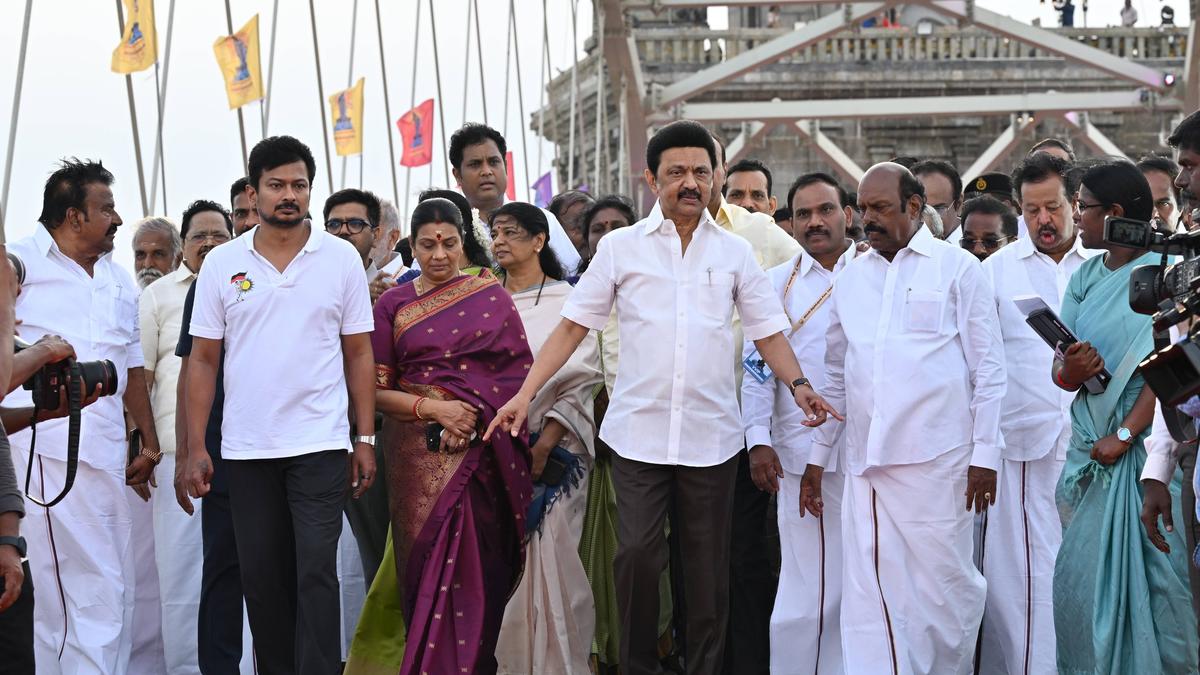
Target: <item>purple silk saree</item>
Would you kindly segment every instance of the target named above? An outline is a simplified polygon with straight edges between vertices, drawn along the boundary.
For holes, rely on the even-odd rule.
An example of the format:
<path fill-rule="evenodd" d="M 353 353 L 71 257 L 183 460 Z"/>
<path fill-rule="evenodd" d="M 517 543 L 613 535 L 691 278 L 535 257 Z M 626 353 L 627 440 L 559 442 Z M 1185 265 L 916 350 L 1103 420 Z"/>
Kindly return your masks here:
<path fill-rule="evenodd" d="M 486 446 L 477 439 L 464 452 L 453 454 L 429 452 L 425 440 L 426 422 L 403 423 L 387 420 L 380 438 L 386 453 L 397 576 L 408 633 L 401 674 L 496 672 L 495 647 L 507 599 L 519 581 L 524 559 L 525 515 L 532 493 L 527 440 L 498 432 Z M 438 400 L 459 400 L 480 408 L 483 427 L 492 421 L 496 411 L 518 391 L 533 361 L 522 323 L 510 297 L 487 271 L 478 276 L 463 275 L 418 297 L 412 282 L 387 291 L 375 305 L 376 329 L 373 336 L 378 388 L 400 390 Z"/>

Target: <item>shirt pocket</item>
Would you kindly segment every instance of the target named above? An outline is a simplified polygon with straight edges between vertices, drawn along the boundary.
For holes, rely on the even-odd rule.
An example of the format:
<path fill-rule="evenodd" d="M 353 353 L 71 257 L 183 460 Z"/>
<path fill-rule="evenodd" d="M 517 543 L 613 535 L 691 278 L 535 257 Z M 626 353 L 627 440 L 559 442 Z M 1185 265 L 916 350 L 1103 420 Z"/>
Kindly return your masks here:
<path fill-rule="evenodd" d="M 108 305 L 110 309 L 104 322 L 105 334 L 102 341 L 119 346 L 126 346 L 132 341 L 134 327 L 138 324 L 138 314 L 136 301 L 134 295 L 126 289 L 117 285 L 112 292 Z"/>
<path fill-rule="evenodd" d="M 909 331 L 935 333 L 941 332 L 944 319 L 943 315 L 946 298 L 946 293 L 942 291 L 928 290 L 910 290 L 907 294 L 904 309 L 904 328 Z"/>
<path fill-rule="evenodd" d="M 735 273 L 730 272 L 707 270 L 698 274 L 698 292 L 696 298 L 700 306 L 700 313 L 709 320 L 714 320 L 721 325 L 726 325 L 731 321 L 734 304 Z"/>

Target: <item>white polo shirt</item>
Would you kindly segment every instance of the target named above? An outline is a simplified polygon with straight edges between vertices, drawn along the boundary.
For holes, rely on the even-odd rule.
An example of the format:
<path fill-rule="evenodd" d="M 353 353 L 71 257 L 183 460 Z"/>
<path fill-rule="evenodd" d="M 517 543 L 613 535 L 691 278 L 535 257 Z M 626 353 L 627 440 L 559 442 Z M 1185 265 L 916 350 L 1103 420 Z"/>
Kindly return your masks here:
<path fill-rule="evenodd" d="M 351 244 L 314 227 L 305 245 L 282 273 L 253 248 L 258 228 L 208 253 L 198 279 L 190 333 L 195 337 L 225 340 L 224 388 L 225 396 L 221 451 L 223 459 L 272 459 L 335 449 L 351 450 L 348 411 L 349 404 L 341 343 L 342 335 L 369 333 L 375 328 L 361 257 Z"/>

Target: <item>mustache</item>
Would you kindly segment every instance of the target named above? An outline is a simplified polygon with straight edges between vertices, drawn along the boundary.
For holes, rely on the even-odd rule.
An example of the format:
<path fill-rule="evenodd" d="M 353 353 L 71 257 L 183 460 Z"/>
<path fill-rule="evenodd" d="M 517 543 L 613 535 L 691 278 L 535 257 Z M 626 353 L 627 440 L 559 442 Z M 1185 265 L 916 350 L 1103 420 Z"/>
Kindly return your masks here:
<path fill-rule="evenodd" d="M 701 195 L 698 190 L 686 189 L 682 189 L 678 194 L 678 198 L 681 199 L 688 197 L 693 197 L 698 200 L 701 200 Z"/>
<path fill-rule="evenodd" d="M 299 210 L 298 204 L 294 202 L 282 202 L 276 206 L 274 210 L 279 211 L 283 209 L 288 208 L 295 210 Z"/>
<path fill-rule="evenodd" d="M 807 238 L 811 237 L 815 235 L 822 235 L 827 237 L 831 236 L 831 232 L 827 228 L 818 226 L 819 227 L 813 227 L 808 229 L 804 232 L 804 236 Z"/>
<path fill-rule="evenodd" d="M 871 224 L 867 225 L 864 225 L 863 230 L 864 234 L 876 233 L 882 235 L 887 236 L 887 231 L 883 227 L 875 224 Z"/>
<path fill-rule="evenodd" d="M 163 272 L 153 267 L 149 267 L 138 271 L 137 276 L 137 280 L 140 286 L 144 287 L 164 276 Z"/>

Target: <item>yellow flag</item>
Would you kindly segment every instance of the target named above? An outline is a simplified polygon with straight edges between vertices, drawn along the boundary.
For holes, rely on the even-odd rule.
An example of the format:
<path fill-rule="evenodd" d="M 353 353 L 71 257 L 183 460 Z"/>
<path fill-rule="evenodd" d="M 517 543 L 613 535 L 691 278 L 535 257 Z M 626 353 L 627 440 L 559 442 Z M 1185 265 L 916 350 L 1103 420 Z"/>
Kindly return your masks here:
<path fill-rule="evenodd" d="M 264 84 L 261 72 L 258 24 L 259 17 L 256 13 L 235 35 L 218 38 L 213 46 L 216 59 L 224 77 L 230 109 L 236 109 L 250 102 L 264 98 Z"/>
<path fill-rule="evenodd" d="M 329 97 L 333 122 L 333 132 L 337 155 L 342 156 L 361 154 L 363 144 L 362 130 L 363 108 L 363 92 L 364 78 L 360 78 L 353 87 L 336 93 Z"/>
<path fill-rule="evenodd" d="M 141 71 L 152 67 L 157 59 L 157 43 L 153 4 L 153 0 L 124 0 L 126 20 L 121 42 L 112 52 L 111 69 L 115 72 L 125 74 Z"/>

